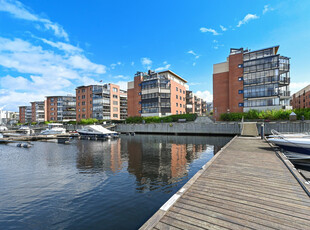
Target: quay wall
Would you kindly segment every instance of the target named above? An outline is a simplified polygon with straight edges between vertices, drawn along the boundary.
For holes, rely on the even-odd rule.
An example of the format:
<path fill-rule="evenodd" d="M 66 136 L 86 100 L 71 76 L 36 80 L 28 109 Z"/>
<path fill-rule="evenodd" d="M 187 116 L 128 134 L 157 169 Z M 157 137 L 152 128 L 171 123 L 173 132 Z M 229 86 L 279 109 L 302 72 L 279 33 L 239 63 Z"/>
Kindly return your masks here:
<path fill-rule="evenodd" d="M 165 123 L 143 124 L 118 124 L 115 129 L 117 132 L 126 133 L 143 133 L 166 134 L 179 134 L 188 135 L 192 134 L 203 135 L 236 135 L 241 134 L 241 122 L 225 122 L 205 123 L 201 123 L 189 122 L 187 123 Z M 259 134 L 261 130 L 261 125 L 264 124 L 265 128 L 265 135 L 270 135 L 272 128 L 280 132 L 305 132 L 310 131 L 310 121 L 296 121 L 294 122 L 286 121 L 284 122 L 257 122 L 257 126 Z"/>

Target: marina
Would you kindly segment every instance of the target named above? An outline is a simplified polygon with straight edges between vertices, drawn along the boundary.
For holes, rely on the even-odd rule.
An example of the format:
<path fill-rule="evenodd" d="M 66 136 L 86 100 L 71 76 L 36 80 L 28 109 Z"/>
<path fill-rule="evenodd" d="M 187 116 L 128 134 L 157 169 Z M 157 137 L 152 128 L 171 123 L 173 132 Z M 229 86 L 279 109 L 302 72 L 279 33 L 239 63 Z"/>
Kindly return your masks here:
<path fill-rule="evenodd" d="M 117 139 L 111 139 L 103 141 L 85 140 L 73 138 L 70 144 L 66 145 L 49 142 L 34 141 L 32 148 L 16 148 L 16 143 L 9 143 L 0 147 L 0 179 L 1 183 L 0 198 L 0 227 L 6 229 L 130 229 L 138 229 L 162 205 L 175 193 L 232 138 L 229 137 L 177 136 L 153 135 L 137 135 L 133 136 L 122 135 Z"/>
<path fill-rule="evenodd" d="M 210 161 L 186 184 L 159 209 L 140 229 L 254 229 L 306 229 L 310 224 L 309 217 L 310 213 L 309 182 L 302 177 L 284 155 L 277 153 L 268 143 L 256 137 L 236 137 Z"/>

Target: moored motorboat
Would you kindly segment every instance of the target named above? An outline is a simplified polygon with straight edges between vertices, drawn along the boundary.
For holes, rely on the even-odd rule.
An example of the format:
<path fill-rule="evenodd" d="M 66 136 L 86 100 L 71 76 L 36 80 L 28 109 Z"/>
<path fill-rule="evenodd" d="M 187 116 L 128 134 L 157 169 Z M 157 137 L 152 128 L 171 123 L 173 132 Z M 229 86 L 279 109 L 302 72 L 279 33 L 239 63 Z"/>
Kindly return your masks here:
<path fill-rule="evenodd" d="M 0 131 L 7 131 L 8 129 L 6 126 L 2 125 L 0 125 Z"/>
<path fill-rule="evenodd" d="M 101 138 L 114 138 L 119 136 L 119 134 L 117 132 L 111 131 L 105 128 L 100 125 L 88 125 L 81 129 L 77 130 L 78 133 L 82 136 L 87 136 Z"/>
<path fill-rule="evenodd" d="M 310 138 L 298 137 L 299 138 L 295 137 L 290 138 L 286 137 L 273 137 L 275 138 L 270 138 L 267 140 L 274 144 L 287 151 L 300 153 L 309 154 L 310 156 Z"/>
<path fill-rule="evenodd" d="M 310 134 L 309 132 L 301 133 L 281 133 L 273 129 L 271 131 L 272 135 L 269 135 L 268 138 L 280 138 L 278 137 L 285 138 L 310 138 Z"/>
<path fill-rule="evenodd" d="M 50 135 L 61 134 L 65 134 L 67 129 L 63 128 L 63 124 L 57 123 L 50 123 L 49 125 L 48 123 L 48 127 L 47 129 L 42 131 L 40 134 L 43 135 Z"/>

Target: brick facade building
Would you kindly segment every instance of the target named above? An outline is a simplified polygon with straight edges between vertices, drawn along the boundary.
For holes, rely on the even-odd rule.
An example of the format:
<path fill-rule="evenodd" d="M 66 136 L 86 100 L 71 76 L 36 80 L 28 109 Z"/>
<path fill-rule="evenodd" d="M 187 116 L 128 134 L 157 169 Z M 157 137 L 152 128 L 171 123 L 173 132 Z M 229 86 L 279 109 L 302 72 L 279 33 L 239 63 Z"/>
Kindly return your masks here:
<path fill-rule="evenodd" d="M 291 102 L 291 106 L 295 109 L 306 108 L 310 108 L 310 85 L 307 86 L 294 94 L 293 94 Z"/>
<path fill-rule="evenodd" d="M 213 100 L 214 116 L 217 121 L 222 113 L 233 112 L 239 112 L 248 111 L 251 109 L 260 110 L 277 109 L 286 108 L 289 104 L 290 93 L 289 88 L 290 79 L 289 72 L 290 67 L 289 58 L 279 55 L 278 52 L 279 46 L 276 46 L 255 51 L 245 50 L 243 48 L 230 50 L 230 54 L 226 62 L 214 64 L 213 69 Z"/>
<path fill-rule="evenodd" d="M 86 119 L 93 118 L 100 120 L 115 120 L 126 119 L 127 115 L 127 91 L 121 90 L 119 86 L 114 84 L 105 84 L 103 85 L 97 85 L 81 86 L 76 88 L 76 120 L 79 121 L 82 119 Z"/>
<path fill-rule="evenodd" d="M 146 73 L 142 72 L 138 72 L 135 74 L 134 81 L 128 83 L 128 117 L 137 116 L 164 116 L 176 114 L 186 114 L 186 99 L 187 81 L 171 71 L 168 70 L 160 72 L 149 71 Z"/>

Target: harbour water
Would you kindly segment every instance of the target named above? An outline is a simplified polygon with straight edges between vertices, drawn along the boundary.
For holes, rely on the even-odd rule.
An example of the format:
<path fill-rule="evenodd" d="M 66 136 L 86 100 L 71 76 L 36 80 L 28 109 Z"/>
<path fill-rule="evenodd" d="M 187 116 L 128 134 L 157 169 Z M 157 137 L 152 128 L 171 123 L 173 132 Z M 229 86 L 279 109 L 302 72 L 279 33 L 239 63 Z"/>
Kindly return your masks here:
<path fill-rule="evenodd" d="M 54 143 L 36 142 L 30 149 L 17 148 L 16 144 L 0 145 L 0 225 L 2 229 L 137 229 L 149 218 L 207 162 L 211 159 L 214 154 L 232 138 L 229 137 L 142 135 L 130 136 L 121 135 L 119 139 L 108 141 L 73 140 L 72 144 L 66 145 Z"/>

